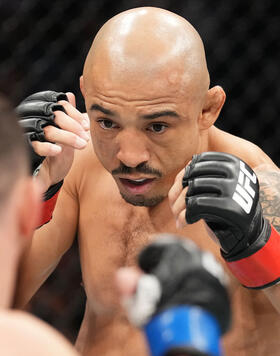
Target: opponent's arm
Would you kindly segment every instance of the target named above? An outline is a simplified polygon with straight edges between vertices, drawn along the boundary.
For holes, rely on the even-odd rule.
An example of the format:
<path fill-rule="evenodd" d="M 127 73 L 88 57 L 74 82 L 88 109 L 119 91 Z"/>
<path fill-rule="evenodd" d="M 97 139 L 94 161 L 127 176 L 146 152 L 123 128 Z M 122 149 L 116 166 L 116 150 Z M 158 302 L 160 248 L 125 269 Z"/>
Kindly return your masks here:
<path fill-rule="evenodd" d="M 202 252 L 190 241 L 170 234 L 160 234 L 154 242 L 146 247 L 140 254 L 138 260 L 139 266 L 144 273 L 128 268 L 120 270 L 117 275 L 117 281 L 121 293 L 123 304 L 127 312 L 129 319 L 134 325 L 142 327 L 150 349 L 151 355 L 155 356 L 180 355 L 221 355 L 219 338 L 228 330 L 230 323 L 230 309 L 229 298 L 225 286 L 225 276 L 222 268 L 210 253 Z"/>
<path fill-rule="evenodd" d="M 41 164 L 40 172 L 36 177 L 48 193 L 42 202 L 43 219 L 38 223 L 39 229 L 35 232 L 31 244 L 25 251 L 19 271 L 19 282 L 16 297 L 16 305 L 21 306 L 25 304 L 54 269 L 64 253 L 72 244 L 76 231 L 78 211 L 78 205 L 73 178 L 74 174 L 69 173 L 74 157 L 74 150 L 85 148 L 87 135 L 83 126 L 84 116 L 74 107 L 73 96 L 51 91 L 35 93 L 23 101 L 18 107 L 19 122 L 24 129 L 27 142 L 29 147 L 31 167 L 31 174 Z M 56 207 L 54 199 L 58 197 Z M 46 224 L 51 218 L 54 213 L 52 221 Z M 67 176 L 63 185 L 63 180 Z"/>

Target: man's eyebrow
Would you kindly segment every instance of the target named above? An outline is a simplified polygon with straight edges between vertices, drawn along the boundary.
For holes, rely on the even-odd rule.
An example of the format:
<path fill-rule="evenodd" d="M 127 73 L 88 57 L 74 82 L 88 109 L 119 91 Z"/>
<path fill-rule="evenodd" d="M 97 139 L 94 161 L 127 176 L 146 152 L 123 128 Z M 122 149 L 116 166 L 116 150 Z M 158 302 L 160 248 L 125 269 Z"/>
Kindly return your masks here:
<path fill-rule="evenodd" d="M 94 104 L 90 107 L 90 111 L 99 111 L 106 115 L 115 116 L 116 116 L 115 112 L 112 111 L 108 109 L 106 109 L 98 104 Z"/>
<path fill-rule="evenodd" d="M 179 115 L 174 111 L 169 111 L 165 110 L 167 111 L 163 111 L 152 113 L 153 114 L 142 115 L 141 118 L 146 119 L 152 119 L 150 120 L 165 116 L 176 117 L 174 118 L 179 118 Z"/>

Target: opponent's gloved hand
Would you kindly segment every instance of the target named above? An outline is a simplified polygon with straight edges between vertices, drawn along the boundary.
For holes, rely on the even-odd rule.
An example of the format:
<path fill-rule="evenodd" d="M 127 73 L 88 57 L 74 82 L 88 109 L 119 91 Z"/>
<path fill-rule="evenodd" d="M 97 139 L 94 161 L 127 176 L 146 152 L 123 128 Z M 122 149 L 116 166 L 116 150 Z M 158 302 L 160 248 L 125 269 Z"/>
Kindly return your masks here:
<path fill-rule="evenodd" d="M 263 216 L 259 198 L 259 186 L 257 178 L 254 172 L 245 162 L 230 154 L 214 152 L 206 152 L 195 156 L 187 167 L 183 179 L 183 187 L 188 186 L 186 197 L 186 221 L 190 224 L 203 219 L 219 240 L 221 247 L 221 254 L 227 262 L 228 267 L 244 286 L 252 288 L 263 288 L 276 283 L 280 278 L 280 237 L 276 231 Z"/>
<path fill-rule="evenodd" d="M 143 327 L 152 355 L 157 356 L 181 354 L 196 355 L 221 355 L 219 340 L 220 336 L 228 330 L 230 322 L 230 308 L 228 295 L 225 286 L 225 276 L 222 268 L 210 253 L 202 252 L 190 241 L 181 239 L 176 236 L 168 234 L 161 234 L 157 239 L 140 253 L 138 262 L 141 269 L 146 273 L 139 279 L 136 293 L 125 301 L 124 305 L 128 313 L 129 319 L 134 325 Z"/>
<path fill-rule="evenodd" d="M 81 149 L 85 147 L 90 136 L 85 131 L 89 129 L 89 122 L 87 117 L 79 112 L 75 107 L 75 99 L 74 95 L 70 93 L 66 94 L 53 91 L 44 91 L 29 96 L 15 109 L 19 117 L 19 123 L 23 127 L 30 154 L 31 170 L 33 174 L 41 164 L 39 176 L 47 191 L 44 195 L 44 202 L 42 218 L 39 225 L 42 225 L 50 220 L 54 209 L 59 190 L 65 177 L 72 165 L 74 154 L 74 149 Z"/>

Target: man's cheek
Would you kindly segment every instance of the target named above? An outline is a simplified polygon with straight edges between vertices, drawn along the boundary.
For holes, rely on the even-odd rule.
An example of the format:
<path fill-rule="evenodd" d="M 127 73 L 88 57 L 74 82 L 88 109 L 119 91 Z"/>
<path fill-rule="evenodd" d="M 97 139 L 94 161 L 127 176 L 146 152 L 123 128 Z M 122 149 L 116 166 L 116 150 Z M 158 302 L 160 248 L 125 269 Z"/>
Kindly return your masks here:
<path fill-rule="evenodd" d="M 92 138 L 93 140 L 93 144 L 95 151 L 99 153 L 99 155 L 103 155 L 103 156 L 110 153 L 110 146 L 107 140 L 104 139 L 98 135 L 94 134 Z"/>

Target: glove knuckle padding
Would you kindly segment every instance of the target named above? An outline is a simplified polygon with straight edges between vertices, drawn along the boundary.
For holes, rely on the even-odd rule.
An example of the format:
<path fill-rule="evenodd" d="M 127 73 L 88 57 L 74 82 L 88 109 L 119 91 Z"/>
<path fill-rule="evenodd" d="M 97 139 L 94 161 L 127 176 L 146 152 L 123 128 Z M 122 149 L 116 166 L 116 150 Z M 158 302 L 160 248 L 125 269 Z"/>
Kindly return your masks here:
<path fill-rule="evenodd" d="M 173 240 L 166 243 L 154 243 L 146 248 L 139 256 L 139 265 L 144 271 L 148 271 L 156 276 L 160 282 L 162 289 L 162 294 L 157 306 L 157 313 L 175 305 L 194 305 L 199 306 L 207 310 L 215 316 L 219 322 L 222 332 L 224 332 L 229 328 L 230 318 L 229 301 L 227 292 L 221 281 L 204 267 L 202 262 L 204 254 L 193 245 L 190 245 L 173 236 Z"/>
<path fill-rule="evenodd" d="M 222 186 L 221 181 L 221 179 L 217 178 L 210 178 L 206 177 L 206 178 L 202 177 L 202 178 L 193 179 L 189 181 L 188 188 L 188 190 L 186 196 L 198 195 L 204 193 L 210 196 L 220 196 L 223 192 L 224 189 L 228 188 L 227 185 Z"/>
<path fill-rule="evenodd" d="M 32 172 L 42 163 L 45 157 L 38 155 L 32 148 L 31 141 L 47 142 L 43 128 L 50 125 L 53 126 L 58 127 L 54 121 L 55 117 L 54 111 L 61 111 L 65 112 L 63 106 L 57 103 L 60 100 L 68 100 L 66 94 L 53 91 L 44 91 L 33 94 L 26 98 L 16 109 L 16 111 L 19 117 L 19 122 L 25 133 L 25 137 L 28 144 L 31 158 L 31 166 Z"/>
<path fill-rule="evenodd" d="M 53 125 L 57 126 L 53 121 L 55 117 L 54 112 L 57 110 L 65 112 L 63 106 L 56 103 L 49 102 L 35 101 L 28 101 L 30 102 L 25 102 L 21 104 L 18 108 L 17 112 L 20 117 L 23 121 L 22 120 L 22 125 L 25 129 L 26 121 L 30 118 L 35 119 L 34 124 L 39 120 L 43 122 L 45 126 L 49 125 Z"/>
<path fill-rule="evenodd" d="M 61 100 L 65 100 L 68 101 L 67 95 L 65 93 L 52 91 L 40 91 L 42 92 L 35 93 L 27 97 L 24 101 L 38 101 L 53 102 L 55 103 Z"/>

